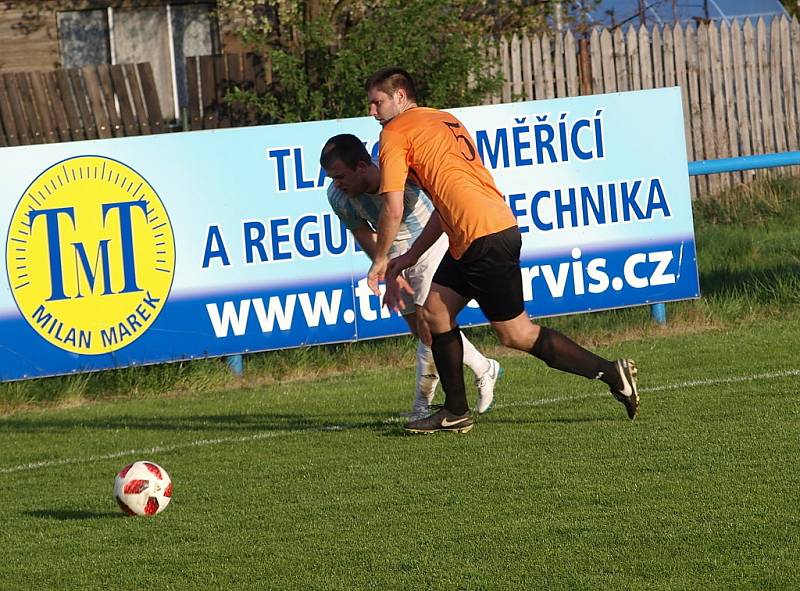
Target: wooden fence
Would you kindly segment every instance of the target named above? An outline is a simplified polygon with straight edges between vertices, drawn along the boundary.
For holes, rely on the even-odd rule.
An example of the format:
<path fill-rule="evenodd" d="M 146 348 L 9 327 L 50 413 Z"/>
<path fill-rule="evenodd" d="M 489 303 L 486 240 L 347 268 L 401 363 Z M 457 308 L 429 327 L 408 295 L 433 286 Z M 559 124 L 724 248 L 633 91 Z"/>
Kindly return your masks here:
<path fill-rule="evenodd" d="M 583 51 L 578 50 L 579 42 L 572 33 L 529 38 L 519 37 L 501 41 L 497 48 L 505 81 L 501 92 L 490 99 L 490 103 L 551 98 L 675 86 L 681 86 L 688 157 L 691 161 L 795 150 L 800 146 L 800 26 L 797 19 L 776 18 L 768 26 L 763 19 L 681 26 L 677 24 L 649 30 L 643 27 L 592 32 Z M 712 193 L 751 177 L 751 172 L 695 177 L 692 182 L 695 194 Z"/>
<path fill-rule="evenodd" d="M 9 73 L 0 75 L 0 147 L 77 140 L 129 136 L 164 132 L 165 128 L 150 63 L 91 66 L 78 69 L 64 69 L 42 72 Z"/>
<path fill-rule="evenodd" d="M 767 25 L 764 19 L 701 24 L 594 31 L 586 38 L 579 38 L 570 32 L 502 40 L 489 50 L 506 79 L 501 91 L 486 104 L 676 86 L 682 89 L 687 156 L 690 161 L 794 150 L 800 145 L 800 25 L 796 19 L 776 18 Z M 271 72 L 257 57 L 232 54 L 187 59 L 192 130 L 253 123 L 253 113 L 223 105 L 222 96 L 234 84 L 264 92 Z M 695 194 L 717 191 L 752 177 L 752 172 L 712 175 L 691 179 Z"/>
<path fill-rule="evenodd" d="M 255 111 L 236 104 L 226 104 L 223 99 L 230 89 L 234 87 L 264 93 L 271 78 L 270 68 L 265 68 L 264 61 L 261 57 L 254 54 L 243 54 L 232 53 L 223 55 L 213 55 L 187 58 L 186 65 L 188 93 L 189 126 L 191 130 L 224 127 L 253 125 L 258 121 Z"/>

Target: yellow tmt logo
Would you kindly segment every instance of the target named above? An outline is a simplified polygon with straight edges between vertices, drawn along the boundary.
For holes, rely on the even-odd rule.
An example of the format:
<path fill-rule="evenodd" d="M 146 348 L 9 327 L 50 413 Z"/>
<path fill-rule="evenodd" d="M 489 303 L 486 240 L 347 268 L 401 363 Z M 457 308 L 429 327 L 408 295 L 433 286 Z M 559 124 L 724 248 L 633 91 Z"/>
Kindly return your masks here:
<path fill-rule="evenodd" d="M 61 349 L 80 354 L 98 354 L 112 352 L 133 342 L 151 326 L 165 304 L 171 287 L 175 265 L 174 238 L 166 210 L 153 188 L 137 172 L 117 161 L 99 156 L 79 156 L 53 165 L 36 178 L 19 201 L 12 219 L 6 247 L 6 260 L 10 284 L 16 302 L 25 319 L 40 336 Z"/>

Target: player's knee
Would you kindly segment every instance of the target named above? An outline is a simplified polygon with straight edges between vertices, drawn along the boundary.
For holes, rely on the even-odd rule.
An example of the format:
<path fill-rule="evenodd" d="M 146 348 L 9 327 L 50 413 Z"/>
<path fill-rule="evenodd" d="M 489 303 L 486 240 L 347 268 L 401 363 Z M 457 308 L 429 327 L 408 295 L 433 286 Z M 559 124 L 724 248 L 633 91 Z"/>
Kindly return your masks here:
<path fill-rule="evenodd" d="M 446 332 L 453 328 L 450 321 L 449 315 L 442 309 L 440 307 L 430 306 L 426 303 L 421 310 L 421 316 L 422 322 L 429 330 L 435 334 Z"/>
<path fill-rule="evenodd" d="M 420 318 L 420 323 L 424 323 L 426 326 L 431 327 L 435 323 L 437 315 L 436 312 L 426 305 L 427 306 L 422 307 L 419 314 Z"/>
<path fill-rule="evenodd" d="M 533 340 L 530 335 L 529 331 L 510 330 L 501 331 L 503 332 L 498 331 L 498 337 L 501 343 L 506 347 L 521 351 L 528 352 L 533 344 Z"/>

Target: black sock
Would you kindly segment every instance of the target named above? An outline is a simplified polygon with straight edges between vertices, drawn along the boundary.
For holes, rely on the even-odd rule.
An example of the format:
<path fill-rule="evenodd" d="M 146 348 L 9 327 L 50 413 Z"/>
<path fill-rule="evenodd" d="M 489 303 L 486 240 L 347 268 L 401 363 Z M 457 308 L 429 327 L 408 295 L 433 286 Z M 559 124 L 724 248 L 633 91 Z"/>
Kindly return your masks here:
<path fill-rule="evenodd" d="M 543 361 L 550 367 L 563 371 L 583 376 L 589 379 L 599 379 L 611 386 L 617 386 L 620 378 L 613 363 L 583 348 L 567 337 L 559 332 L 542 326 L 539 335 L 530 353 Z"/>
<path fill-rule="evenodd" d="M 431 347 L 435 364 L 445 393 L 445 402 L 444 407 L 454 414 L 460 415 L 464 414 L 469 410 L 466 395 L 463 372 L 463 344 L 460 330 L 457 326 L 449 332 L 433 335 Z"/>

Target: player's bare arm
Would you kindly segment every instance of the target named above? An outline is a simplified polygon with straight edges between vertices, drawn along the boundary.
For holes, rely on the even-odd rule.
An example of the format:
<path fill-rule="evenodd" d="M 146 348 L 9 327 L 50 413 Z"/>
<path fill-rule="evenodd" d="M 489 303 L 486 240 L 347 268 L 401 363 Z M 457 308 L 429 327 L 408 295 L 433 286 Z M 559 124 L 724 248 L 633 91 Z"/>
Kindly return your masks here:
<path fill-rule="evenodd" d="M 368 284 L 374 295 L 380 295 L 378 284 L 384 278 L 388 262 L 388 252 L 397 235 L 402 219 L 404 204 L 403 191 L 391 191 L 383 194 L 384 203 L 378 221 L 376 250 L 372 265 L 368 274 Z"/>
<path fill-rule="evenodd" d="M 377 249 L 377 235 L 368 224 L 364 223 L 351 231 L 356 241 L 371 261 L 374 260 Z"/>
<path fill-rule="evenodd" d="M 364 252 L 373 261 L 377 250 L 377 235 L 368 224 L 365 223 L 352 230 L 353 236 Z M 401 290 L 405 291 L 410 294 L 414 293 L 413 289 L 402 275 L 396 278 L 395 282 Z"/>
<path fill-rule="evenodd" d="M 401 289 L 413 293 L 404 287 L 405 282 L 401 274 L 403 270 L 414 265 L 419 259 L 439 238 L 443 232 L 438 212 L 434 211 L 422 232 L 414 242 L 409 250 L 401 256 L 393 258 L 388 263 L 385 276 L 386 284 L 386 290 L 383 301 L 384 305 L 393 310 L 404 310 L 404 303 L 401 297 Z"/>
<path fill-rule="evenodd" d="M 407 252 L 402 255 L 391 260 L 387 266 L 386 277 L 387 281 L 396 278 L 401 271 L 415 264 L 424 253 L 439 239 L 443 232 L 443 230 L 438 212 L 434 210 L 424 228 Z"/>

